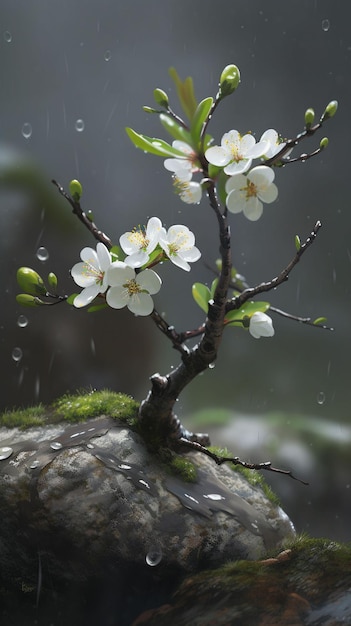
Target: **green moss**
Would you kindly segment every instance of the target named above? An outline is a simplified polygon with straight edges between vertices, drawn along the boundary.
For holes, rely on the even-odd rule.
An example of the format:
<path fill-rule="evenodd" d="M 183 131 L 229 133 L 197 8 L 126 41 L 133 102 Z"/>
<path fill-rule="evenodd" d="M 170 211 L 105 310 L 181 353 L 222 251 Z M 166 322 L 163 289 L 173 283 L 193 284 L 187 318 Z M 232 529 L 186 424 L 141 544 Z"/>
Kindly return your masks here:
<path fill-rule="evenodd" d="M 0 427 L 12 428 L 17 427 L 24 429 L 43 425 L 45 422 L 46 408 L 40 404 L 37 406 L 8 411 L 0 415 Z"/>
<path fill-rule="evenodd" d="M 246 468 L 240 465 L 236 465 L 230 462 L 226 463 L 233 471 L 241 473 L 248 481 L 251 485 L 260 487 L 270 502 L 275 505 L 279 506 L 280 502 L 278 497 L 264 479 L 262 475 L 259 471 Z M 212 446 L 208 449 L 218 456 L 233 457 L 236 456 L 230 452 L 227 448 L 223 448 Z"/>
<path fill-rule="evenodd" d="M 190 461 L 182 456 L 177 455 L 172 457 L 168 464 L 169 467 L 172 473 L 178 475 L 186 482 L 196 482 L 197 478 L 197 469 L 195 465 Z"/>
<path fill-rule="evenodd" d="M 67 394 L 55 402 L 52 407 L 57 416 L 66 421 L 71 422 L 80 422 L 103 414 L 122 421 L 132 428 L 136 428 L 139 404 L 133 399 L 125 394 L 112 392 L 106 389 L 104 390 L 73 394 Z"/>
<path fill-rule="evenodd" d="M 135 400 L 128 396 L 121 393 L 117 393 L 106 390 L 97 391 L 83 392 L 73 394 L 68 394 L 55 401 L 52 405 L 46 407 L 40 404 L 38 406 L 15 410 L 7 411 L 0 416 L 0 426 L 9 428 L 16 427 L 23 429 L 61 421 L 67 421 L 71 423 L 80 422 L 103 414 L 119 420 L 126 423 L 130 428 L 136 430 L 138 423 L 137 417 L 139 404 Z"/>

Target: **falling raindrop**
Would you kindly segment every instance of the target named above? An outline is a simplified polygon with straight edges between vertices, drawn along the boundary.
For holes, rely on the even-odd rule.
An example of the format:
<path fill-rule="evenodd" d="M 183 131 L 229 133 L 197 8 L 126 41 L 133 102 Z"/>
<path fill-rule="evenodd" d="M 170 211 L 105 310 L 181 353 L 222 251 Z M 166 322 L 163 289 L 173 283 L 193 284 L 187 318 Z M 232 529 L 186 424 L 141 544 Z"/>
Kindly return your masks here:
<path fill-rule="evenodd" d="M 39 247 L 36 253 L 36 257 L 39 258 L 37 259 L 43 262 L 47 261 L 49 257 L 49 253 L 47 249 L 44 247 Z"/>
<path fill-rule="evenodd" d="M 27 122 L 23 124 L 22 129 L 22 134 L 25 139 L 29 139 L 31 137 L 32 133 L 32 127 L 30 123 Z"/>
<path fill-rule="evenodd" d="M 62 448 L 62 444 L 60 442 L 54 441 L 55 442 L 51 442 L 50 445 L 51 449 L 57 451 L 55 450 L 60 450 Z"/>
<path fill-rule="evenodd" d="M 12 353 L 12 359 L 16 362 L 20 362 L 21 358 L 22 360 L 23 353 L 22 349 L 19 347 L 14 347 Z"/>
<path fill-rule="evenodd" d="M 34 397 L 36 401 L 38 400 L 40 392 L 40 378 L 39 373 L 36 377 L 34 391 Z"/>
<path fill-rule="evenodd" d="M 17 325 L 21 328 L 23 328 L 27 326 L 28 324 L 28 320 L 25 315 L 20 315 L 17 320 Z"/>
<path fill-rule="evenodd" d="M 322 27 L 323 31 L 327 32 L 328 31 L 330 27 L 330 23 L 329 19 L 325 19 L 323 20 L 322 21 Z"/>
<path fill-rule="evenodd" d="M 151 546 L 145 558 L 147 565 L 151 566 L 152 567 L 156 566 L 161 562 L 162 558 L 162 551 L 159 545 L 154 545 L 152 546 Z"/>
<path fill-rule="evenodd" d="M 12 36 L 11 32 L 7 31 L 5 31 L 4 34 L 4 39 L 7 43 L 11 43 L 12 41 Z"/>
<path fill-rule="evenodd" d="M 75 123 L 75 130 L 78 132 L 82 132 L 84 130 L 85 126 L 85 124 L 83 120 L 81 119 L 77 119 Z"/>
<path fill-rule="evenodd" d="M 2 446 L 4 447 L 0 447 L 0 460 L 5 460 L 11 456 L 13 452 L 13 450 L 11 447 L 7 446 Z"/>
<path fill-rule="evenodd" d="M 95 343 L 94 338 L 91 338 L 90 342 L 90 346 L 91 350 L 93 356 L 96 356 L 96 347 Z"/>
<path fill-rule="evenodd" d="M 112 55 L 111 56 L 111 52 L 110 50 L 106 50 L 104 57 L 105 61 L 109 61 L 110 60 Z"/>
<path fill-rule="evenodd" d="M 323 405 L 324 404 L 326 400 L 326 396 L 324 392 L 322 391 L 320 391 L 317 395 L 317 402 L 319 405 Z"/>

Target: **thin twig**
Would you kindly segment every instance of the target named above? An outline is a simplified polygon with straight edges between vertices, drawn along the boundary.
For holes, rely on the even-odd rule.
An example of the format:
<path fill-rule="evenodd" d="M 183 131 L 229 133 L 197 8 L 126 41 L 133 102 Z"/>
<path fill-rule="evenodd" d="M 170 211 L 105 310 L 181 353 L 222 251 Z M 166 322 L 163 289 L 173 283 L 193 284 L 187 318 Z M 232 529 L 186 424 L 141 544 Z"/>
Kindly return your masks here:
<path fill-rule="evenodd" d="M 289 470 L 285 470 L 278 468 L 272 466 L 271 462 L 252 463 L 243 461 L 238 457 L 230 457 L 218 455 L 196 441 L 190 441 L 182 436 L 177 442 L 178 445 L 187 449 L 202 453 L 214 460 L 218 466 L 228 462 L 251 470 L 268 471 L 285 475 L 307 486 L 309 483 L 298 478 Z"/>
<path fill-rule="evenodd" d="M 307 250 L 314 241 L 318 232 L 322 225 L 320 221 L 318 220 L 310 234 L 304 243 L 301 245 L 292 259 L 284 269 L 274 278 L 270 281 L 261 283 L 255 287 L 246 289 L 240 294 L 232 299 L 227 305 L 227 312 L 231 310 L 238 309 L 247 301 L 257 295 L 274 289 L 288 279 L 290 273 L 300 260 L 305 251 Z"/>
<path fill-rule="evenodd" d="M 113 245 L 111 240 L 106 234 L 99 230 L 95 223 L 90 219 L 82 209 L 80 203 L 70 196 L 59 183 L 52 179 L 52 182 L 57 188 L 62 196 L 68 201 L 72 208 L 72 211 L 90 232 L 94 237 L 98 241 L 104 243 L 109 250 L 112 246 Z"/>

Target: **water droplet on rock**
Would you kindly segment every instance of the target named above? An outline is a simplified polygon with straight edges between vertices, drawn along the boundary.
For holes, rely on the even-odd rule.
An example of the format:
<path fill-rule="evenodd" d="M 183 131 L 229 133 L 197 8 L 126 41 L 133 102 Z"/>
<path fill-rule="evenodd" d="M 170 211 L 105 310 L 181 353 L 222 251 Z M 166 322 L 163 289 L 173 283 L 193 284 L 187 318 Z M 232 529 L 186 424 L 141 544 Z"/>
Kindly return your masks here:
<path fill-rule="evenodd" d="M 36 460 L 33 460 L 29 467 L 31 468 L 29 469 L 35 469 L 39 467 L 40 463 L 39 459 L 34 459 Z"/>
<path fill-rule="evenodd" d="M 225 500 L 225 497 L 219 494 L 215 493 L 211 494 L 204 494 L 204 496 L 202 497 L 209 499 L 213 501 Z"/>
<path fill-rule="evenodd" d="M 25 139 L 29 139 L 31 137 L 32 133 L 32 127 L 30 123 L 27 122 L 23 124 L 22 129 L 22 134 Z"/>
<path fill-rule="evenodd" d="M 14 347 L 12 353 L 12 358 L 15 362 L 19 362 L 22 359 L 23 353 L 22 349 L 19 347 Z"/>
<path fill-rule="evenodd" d="M 28 320 L 24 315 L 20 315 L 17 320 L 17 325 L 21 328 L 23 328 L 27 326 L 28 324 Z"/>
<path fill-rule="evenodd" d="M 0 447 L 0 460 L 5 460 L 11 456 L 13 452 L 13 450 L 11 447 L 7 446 L 2 446 L 4 447 Z"/>
<path fill-rule="evenodd" d="M 43 262 L 47 261 L 49 257 L 49 253 L 47 249 L 46 248 L 41 246 L 42 247 L 39 247 L 36 253 L 36 257 L 39 258 L 37 259 Z"/>
<path fill-rule="evenodd" d="M 51 442 L 50 445 L 51 449 L 57 451 L 55 450 L 60 450 L 62 447 L 62 443 L 55 441 L 53 442 Z"/>
<path fill-rule="evenodd" d="M 85 125 L 84 121 L 81 119 L 77 119 L 75 123 L 75 129 L 77 132 L 81 132 L 84 131 Z"/>
<path fill-rule="evenodd" d="M 156 566 L 161 562 L 162 558 L 162 551 L 160 547 L 156 545 L 155 546 L 151 546 L 145 558 L 147 565 L 151 566 L 152 567 Z"/>

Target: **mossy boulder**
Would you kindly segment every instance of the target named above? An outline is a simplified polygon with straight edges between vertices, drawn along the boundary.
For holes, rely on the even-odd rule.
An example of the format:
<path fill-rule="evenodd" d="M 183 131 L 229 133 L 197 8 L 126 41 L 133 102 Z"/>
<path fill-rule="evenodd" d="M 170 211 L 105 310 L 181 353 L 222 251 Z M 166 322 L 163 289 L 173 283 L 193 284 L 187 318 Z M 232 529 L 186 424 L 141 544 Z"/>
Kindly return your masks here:
<path fill-rule="evenodd" d="M 12 416 L 16 426 L 11 427 L 11 414 L 4 414 L 0 433 L 0 588 L 3 610 L 1 615 L 8 625 L 19 623 L 24 610 L 46 618 L 53 601 L 57 604 L 55 624 L 93 623 L 89 618 L 95 613 L 95 624 L 130 624 L 130 617 L 155 604 L 158 597 L 166 597 L 183 575 L 221 566 L 230 560 L 263 558 L 270 550 L 280 547 L 295 535 L 292 524 L 273 498 L 267 497 L 261 485 L 226 466 L 218 466 L 208 457 L 194 452 L 178 456 L 170 451 L 149 452 L 138 432 L 137 402 L 125 396 L 107 391 L 66 397 L 46 409 L 41 406 L 36 417 L 35 409 Z M 108 619 L 97 613 L 102 597 L 109 603 Z M 29 426 L 28 419 L 42 422 Z M 132 600 L 137 594 L 139 605 Z"/>

